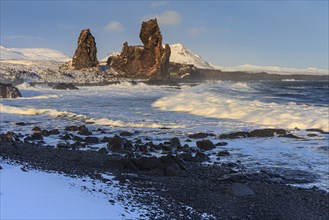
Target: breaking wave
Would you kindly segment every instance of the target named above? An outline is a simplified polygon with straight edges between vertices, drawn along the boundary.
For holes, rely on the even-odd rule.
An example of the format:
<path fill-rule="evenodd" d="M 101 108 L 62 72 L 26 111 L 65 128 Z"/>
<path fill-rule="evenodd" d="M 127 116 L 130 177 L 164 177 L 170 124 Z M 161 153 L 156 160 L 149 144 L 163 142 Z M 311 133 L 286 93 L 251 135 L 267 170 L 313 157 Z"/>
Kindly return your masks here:
<path fill-rule="evenodd" d="M 329 132 L 329 121 L 328 123 L 329 113 L 327 107 L 317 107 L 309 105 L 299 104 L 292 102 L 286 103 L 262 102 L 255 100 L 238 99 L 239 95 L 232 96 L 232 93 L 228 95 L 231 91 L 221 93 L 212 91 L 209 84 L 207 84 L 183 90 L 178 94 L 161 98 L 154 102 L 152 106 L 163 111 L 183 112 L 194 115 L 212 118 L 225 119 L 232 119 L 264 126 L 291 129 L 298 128 L 302 129 L 313 128 L 318 128 Z M 244 89 L 249 89 L 246 84 L 235 84 L 235 86 Z"/>
<path fill-rule="evenodd" d="M 0 104 L 0 109 L 1 113 L 2 113 L 31 116 L 32 115 L 48 115 L 52 117 L 63 118 L 67 118 L 78 119 L 82 121 L 90 122 L 94 122 L 96 124 L 104 126 L 118 127 L 141 128 L 182 128 L 185 126 L 171 125 L 165 125 L 154 123 L 146 124 L 148 123 L 136 123 L 124 122 L 120 120 L 113 120 L 106 118 L 101 118 L 97 119 L 85 115 L 64 111 L 60 111 L 53 109 L 40 109 L 25 107 L 17 107 Z"/>

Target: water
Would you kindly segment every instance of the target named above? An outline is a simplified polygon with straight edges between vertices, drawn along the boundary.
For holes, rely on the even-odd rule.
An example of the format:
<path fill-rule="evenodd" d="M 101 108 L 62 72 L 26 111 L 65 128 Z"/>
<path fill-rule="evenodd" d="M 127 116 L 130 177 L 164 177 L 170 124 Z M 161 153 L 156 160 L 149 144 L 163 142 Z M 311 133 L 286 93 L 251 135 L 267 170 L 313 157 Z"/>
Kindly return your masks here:
<path fill-rule="evenodd" d="M 114 134 L 120 131 L 127 130 L 140 132 L 140 137 L 151 137 L 156 143 L 177 135 L 184 143 L 187 134 L 198 132 L 208 132 L 219 134 L 237 131 L 271 127 L 288 129 L 293 133 L 303 138 L 298 140 L 282 138 L 263 138 L 232 140 L 227 141 L 229 145 L 214 150 L 208 153 L 215 153 L 224 148 L 230 151 L 232 155 L 223 160 L 239 161 L 249 168 L 254 169 L 274 168 L 286 172 L 290 170 L 305 171 L 316 176 L 316 181 L 302 186 L 309 187 L 314 185 L 329 191 L 328 180 L 329 172 L 328 168 L 329 160 L 329 135 L 304 131 L 308 128 L 318 128 L 329 132 L 329 93 L 328 82 L 282 81 L 284 82 L 252 82 L 248 83 L 220 82 L 210 82 L 195 86 L 183 85 L 179 88 L 166 86 L 152 86 L 141 84 L 133 86 L 129 83 L 99 87 L 82 87 L 77 91 L 58 91 L 44 86 L 30 87 L 25 84 L 18 86 L 24 98 L 17 99 L 1 100 L 1 131 L 14 130 L 23 133 L 30 133 L 32 127 L 37 126 L 46 129 L 57 128 L 61 129 L 69 125 L 79 125 L 88 122 L 96 123 L 88 126 L 92 129 L 100 128 Z M 26 122 L 28 126 L 16 126 L 14 122 Z M 57 140 L 45 139 L 48 144 L 55 145 Z M 213 138 L 214 143 L 221 141 Z M 309 133 L 318 135 L 310 137 Z M 195 141 L 188 145 L 195 145 Z M 296 127 L 302 130 L 295 130 Z"/>

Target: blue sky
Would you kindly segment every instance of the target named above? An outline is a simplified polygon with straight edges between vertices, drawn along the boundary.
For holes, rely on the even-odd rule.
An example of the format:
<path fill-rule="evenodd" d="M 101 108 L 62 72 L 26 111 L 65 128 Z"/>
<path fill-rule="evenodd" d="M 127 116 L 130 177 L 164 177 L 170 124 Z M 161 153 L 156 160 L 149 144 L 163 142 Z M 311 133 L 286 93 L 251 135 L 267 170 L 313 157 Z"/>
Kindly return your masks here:
<path fill-rule="evenodd" d="M 164 43 L 181 43 L 213 64 L 225 66 L 233 66 L 245 64 L 264 65 L 303 68 L 311 66 L 328 70 L 328 1 L 185 1 L 44 1 L 11 1 L 1 0 L 1 44 L 6 47 L 45 47 L 60 50 L 72 56 L 75 50 L 80 29 L 89 28 L 96 39 L 99 59 L 111 52 L 120 51 L 124 42 L 128 41 L 129 45 L 141 44 L 138 36 L 142 20 L 157 17 L 160 24 Z"/>

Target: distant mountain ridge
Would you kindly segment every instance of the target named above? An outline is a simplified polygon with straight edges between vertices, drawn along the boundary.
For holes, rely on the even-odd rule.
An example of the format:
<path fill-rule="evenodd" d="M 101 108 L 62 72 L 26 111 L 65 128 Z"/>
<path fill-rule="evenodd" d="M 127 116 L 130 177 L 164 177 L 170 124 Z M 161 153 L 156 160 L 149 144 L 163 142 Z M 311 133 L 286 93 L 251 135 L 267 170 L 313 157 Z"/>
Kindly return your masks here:
<path fill-rule="evenodd" d="M 328 75 L 329 71 L 325 69 L 321 69 L 313 67 L 303 68 L 293 68 L 273 66 L 260 66 L 248 64 L 230 67 L 221 66 L 213 65 L 203 59 L 202 57 L 188 49 L 183 45 L 179 43 L 170 45 L 171 51 L 170 62 L 180 63 L 185 64 L 192 64 L 198 68 L 205 69 L 219 69 L 223 71 L 234 71 L 257 72 L 265 72 L 273 74 L 283 74 L 288 75 L 293 74 L 324 75 Z M 69 56 L 62 52 L 53 49 L 41 48 L 7 48 L 0 45 L 0 60 L 42 60 L 62 62 L 66 62 L 72 59 Z M 100 60 L 100 62 L 106 62 L 109 56 L 117 55 L 119 54 L 114 52 Z"/>
<path fill-rule="evenodd" d="M 70 60 L 71 60 L 71 58 L 63 52 L 52 49 L 44 48 L 7 48 L 1 45 L 0 46 L 0 60 L 45 60 L 49 61 L 66 62 Z"/>

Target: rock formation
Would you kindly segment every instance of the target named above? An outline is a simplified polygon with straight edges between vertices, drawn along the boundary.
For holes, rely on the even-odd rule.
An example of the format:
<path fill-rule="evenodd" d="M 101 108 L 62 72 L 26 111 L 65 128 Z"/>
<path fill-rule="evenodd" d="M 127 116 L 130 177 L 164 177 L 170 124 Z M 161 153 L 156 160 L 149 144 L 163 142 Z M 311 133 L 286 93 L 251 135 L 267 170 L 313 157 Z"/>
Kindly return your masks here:
<path fill-rule="evenodd" d="M 0 83 L 0 98 L 13 98 L 22 97 L 21 93 L 19 91 L 16 87 L 14 87 L 10 84 L 8 84 Z"/>
<path fill-rule="evenodd" d="M 97 51 L 96 44 L 95 40 L 89 29 L 85 29 L 81 31 L 78 41 L 78 45 L 74 55 L 72 59 L 72 65 L 75 70 L 79 70 L 85 68 L 89 68 L 96 67 L 98 64 L 97 56 L 96 55 Z"/>
<path fill-rule="evenodd" d="M 109 58 L 107 63 L 111 70 L 130 78 L 145 78 L 155 80 L 166 80 L 169 78 L 169 74 L 168 70 L 169 66 L 170 48 L 167 43 L 164 48 L 162 45 L 162 36 L 156 19 L 152 19 L 142 23 L 141 31 L 139 36 L 144 46 L 128 46 L 127 42 L 123 43 L 123 48 L 121 54 Z"/>

